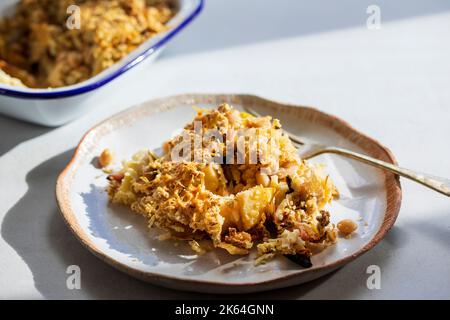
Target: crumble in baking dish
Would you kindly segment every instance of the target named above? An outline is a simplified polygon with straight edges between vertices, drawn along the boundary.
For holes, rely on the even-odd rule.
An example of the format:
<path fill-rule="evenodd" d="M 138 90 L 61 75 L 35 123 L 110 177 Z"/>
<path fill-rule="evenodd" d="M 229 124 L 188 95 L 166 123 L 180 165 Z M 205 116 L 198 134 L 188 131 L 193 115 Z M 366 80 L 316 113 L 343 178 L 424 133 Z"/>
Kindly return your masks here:
<path fill-rule="evenodd" d="M 0 20 L 0 61 L 14 68 L 0 68 L 10 75 L 21 80 L 26 86 L 39 88 L 58 87 L 72 85 L 91 78 L 120 60 L 148 39 L 167 29 L 166 23 L 172 18 L 175 10 L 171 2 L 164 0 L 21 0 L 17 5 L 13 14 Z M 68 8 L 74 5 L 78 6 L 80 28 L 67 28 Z"/>

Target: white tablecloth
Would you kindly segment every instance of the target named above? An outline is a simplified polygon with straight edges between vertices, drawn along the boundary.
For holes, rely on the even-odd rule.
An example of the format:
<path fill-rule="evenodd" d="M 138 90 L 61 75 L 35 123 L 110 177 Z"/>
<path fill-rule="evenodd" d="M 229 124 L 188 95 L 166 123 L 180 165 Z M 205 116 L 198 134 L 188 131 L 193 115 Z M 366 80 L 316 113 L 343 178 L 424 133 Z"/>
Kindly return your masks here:
<path fill-rule="evenodd" d="M 153 98 L 180 93 L 201 92 L 252 93 L 276 100 L 318 107 L 327 112 L 336 114 L 389 147 L 403 166 L 450 178 L 450 3 L 446 1 L 378 1 L 381 11 L 381 30 L 368 30 L 366 25 L 368 1 L 314 1 L 209 0 L 201 17 L 173 41 L 158 61 L 149 69 L 138 73 L 133 71 L 124 79 L 112 83 L 118 90 L 100 106 L 92 106 L 93 111 L 77 121 L 56 129 L 42 128 L 0 116 L 0 298 L 180 298 L 212 297 L 156 287 L 136 280 L 106 265 L 82 247 L 63 223 L 55 203 L 54 186 L 57 175 L 66 164 L 83 133 L 93 125 L 108 116 L 135 104 Z M 333 274 L 304 285 L 248 296 L 255 298 L 350 298 L 361 299 L 384 298 L 450 298 L 450 199 L 402 178 L 403 202 L 401 211 L 395 226 L 383 241 L 368 253 Z M 79 265 L 82 271 L 82 290 L 68 290 L 66 268 L 70 265 Z M 381 289 L 369 290 L 366 285 L 368 266 L 374 264 L 381 267 Z"/>

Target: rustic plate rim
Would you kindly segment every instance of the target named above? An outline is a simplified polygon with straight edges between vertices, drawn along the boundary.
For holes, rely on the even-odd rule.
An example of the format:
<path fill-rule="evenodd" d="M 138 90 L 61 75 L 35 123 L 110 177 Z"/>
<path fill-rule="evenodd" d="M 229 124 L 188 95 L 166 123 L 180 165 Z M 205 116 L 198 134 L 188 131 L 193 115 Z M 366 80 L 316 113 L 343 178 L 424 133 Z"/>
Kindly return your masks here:
<path fill-rule="evenodd" d="M 89 129 L 83 136 L 78 144 L 70 161 L 57 177 L 55 194 L 57 204 L 60 213 L 66 225 L 85 248 L 106 263 L 127 274 L 145 281 L 171 287 L 177 287 L 169 284 L 183 283 L 183 288 L 187 285 L 205 285 L 222 286 L 236 288 L 242 288 L 251 286 L 256 288 L 246 292 L 261 291 L 262 286 L 290 280 L 308 273 L 314 273 L 318 274 L 328 271 L 332 271 L 355 259 L 368 251 L 381 241 L 394 224 L 399 214 L 402 198 L 402 192 L 399 177 L 384 171 L 384 188 L 386 192 L 386 209 L 384 213 L 384 219 L 378 231 L 367 244 L 353 254 L 326 265 L 314 268 L 309 272 L 297 272 L 271 279 L 253 282 L 229 283 L 198 279 L 189 279 L 138 270 L 116 260 L 106 254 L 96 247 L 94 243 L 87 238 L 87 234 L 80 227 L 75 219 L 75 214 L 69 204 L 70 200 L 64 189 L 64 181 L 80 155 L 85 142 L 103 129 L 107 129 L 109 123 L 119 121 L 115 129 L 128 114 L 133 115 L 139 110 L 144 110 L 151 105 L 160 104 L 159 108 L 150 112 L 149 115 L 166 111 L 163 105 L 169 101 L 175 101 L 180 103 L 189 101 L 193 104 L 205 102 L 209 100 L 228 100 L 239 99 L 241 103 L 248 101 L 254 101 L 280 107 L 299 108 L 315 113 L 322 117 L 328 118 L 341 127 L 345 128 L 378 148 L 385 156 L 390 163 L 397 164 L 396 158 L 390 150 L 375 139 L 361 132 L 342 119 L 313 107 L 274 101 L 251 94 L 181 94 L 150 100 L 126 109 L 100 122 Z M 208 292 L 208 290 L 194 289 L 189 291 Z M 315 279 L 314 275 L 310 280 Z"/>

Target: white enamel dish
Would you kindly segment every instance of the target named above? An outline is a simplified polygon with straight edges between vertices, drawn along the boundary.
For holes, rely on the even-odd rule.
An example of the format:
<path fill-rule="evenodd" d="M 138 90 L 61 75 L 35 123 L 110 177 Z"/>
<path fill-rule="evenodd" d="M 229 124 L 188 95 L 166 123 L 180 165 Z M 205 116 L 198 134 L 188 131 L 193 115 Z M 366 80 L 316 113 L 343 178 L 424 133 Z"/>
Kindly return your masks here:
<path fill-rule="evenodd" d="M 109 85 L 111 81 L 119 77 L 127 77 L 129 69 L 142 68 L 147 68 L 161 52 L 172 38 L 186 27 L 202 10 L 204 0 L 175 0 L 177 8 L 177 13 L 168 23 L 170 29 L 148 40 L 122 60 L 92 78 L 75 85 L 60 88 L 48 89 L 35 89 L 14 87 L 0 83 L 0 113 L 11 117 L 46 126 L 58 126 L 73 120 L 100 105 L 107 103 L 110 94 L 114 87 Z M 18 0 L 2 0 L 0 4 L 0 17 L 7 15 L 11 12 Z"/>
<path fill-rule="evenodd" d="M 239 108 L 246 103 L 263 114 L 269 114 L 280 119 L 284 128 L 298 135 L 352 149 L 389 162 L 395 163 L 393 155 L 384 147 L 374 140 L 357 131 L 341 120 L 311 108 L 282 104 L 247 95 L 183 95 L 152 101 L 127 110 L 94 127 L 84 136 L 71 161 L 58 179 L 56 192 L 59 206 L 66 223 L 80 241 L 94 254 L 121 271 L 148 282 L 177 289 L 202 292 L 227 293 L 241 293 L 267 290 L 300 284 L 322 276 L 342 266 L 375 246 L 395 222 L 401 204 L 401 190 L 399 180 L 393 175 L 360 163 L 331 155 L 322 155 L 312 161 L 326 164 L 326 169 L 339 189 L 341 196 L 330 208 L 332 223 L 349 217 L 358 223 L 358 232 L 349 239 L 340 238 L 337 244 L 312 257 L 313 267 L 305 270 L 282 256 L 264 265 L 255 266 L 253 261 L 254 255 L 243 257 L 230 255 L 223 250 L 217 249 L 200 256 L 195 255 L 186 243 L 156 240 L 158 230 L 148 231 L 145 219 L 130 212 L 127 208 L 109 204 L 105 189 L 107 185 L 106 174 L 94 167 L 92 160 L 106 148 L 112 149 L 117 161 L 129 158 L 136 151 L 147 148 L 156 149 L 194 117 L 193 105 L 209 108 L 217 106 L 221 102 L 228 102 Z"/>

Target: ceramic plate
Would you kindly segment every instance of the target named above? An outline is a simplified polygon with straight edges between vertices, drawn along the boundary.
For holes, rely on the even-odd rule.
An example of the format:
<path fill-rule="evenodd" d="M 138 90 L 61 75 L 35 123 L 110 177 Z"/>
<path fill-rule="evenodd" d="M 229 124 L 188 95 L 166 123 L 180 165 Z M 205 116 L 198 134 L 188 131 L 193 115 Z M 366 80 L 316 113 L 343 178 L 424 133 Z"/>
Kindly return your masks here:
<path fill-rule="evenodd" d="M 353 219 L 359 225 L 357 233 L 350 239 L 340 238 L 337 244 L 312 257 L 313 268 L 303 269 L 282 256 L 264 265 L 254 266 L 254 253 L 248 257 L 232 256 L 223 250 L 217 249 L 200 256 L 195 255 L 185 242 L 158 241 L 158 230 L 148 231 L 145 218 L 130 212 L 126 207 L 108 204 L 106 174 L 93 166 L 93 160 L 106 148 L 112 150 L 117 160 L 127 159 L 138 150 L 147 148 L 156 149 L 196 115 L 192 105 L 210 109 L 222 102 L 227 102 L 240 109 L 242 105 L 249 105 L 263 114 L 271 115 L 280 119 L 284 128 L 298 135 L 362 152 L 388 162 L 396 163 L 390 151 L 374 140 L 359 132 L 340 119 L 311 108 L 283 104 L 248 95 L 182 95 L 148 102 L 116 115 L 91 129 L 82 139 L 71 161 L 58 178 L 56 191 L 58 203 L 66 223 L 83 245 L 101 259 L 120 270 L 140 279 L 156 284 L 178 289 L 202 292 L 227 293 L 239 293 L 260 291 L 295 285 L 320 277 L 344 265 L 373 247 L 379 242 L 394 223 L 400 207 L 401 197 L 400 183 L 394 175 L 335 155 L 323 155 L 310 161 L 325 163 L 328 172 L 340 191 L 341 197 L 331 205 L 331 220 L 335 223 L 345 218 Z"/>

